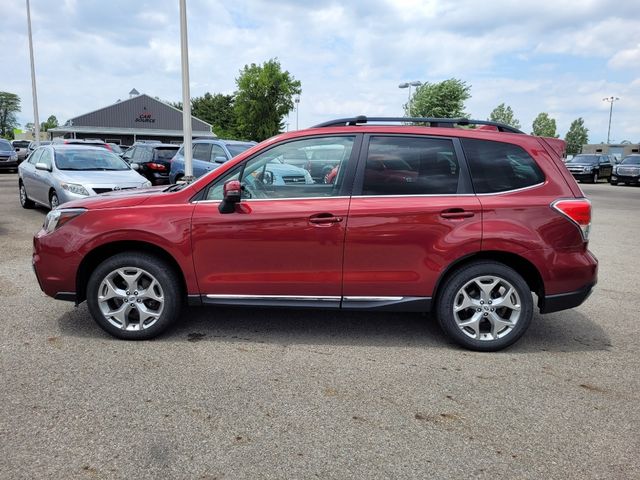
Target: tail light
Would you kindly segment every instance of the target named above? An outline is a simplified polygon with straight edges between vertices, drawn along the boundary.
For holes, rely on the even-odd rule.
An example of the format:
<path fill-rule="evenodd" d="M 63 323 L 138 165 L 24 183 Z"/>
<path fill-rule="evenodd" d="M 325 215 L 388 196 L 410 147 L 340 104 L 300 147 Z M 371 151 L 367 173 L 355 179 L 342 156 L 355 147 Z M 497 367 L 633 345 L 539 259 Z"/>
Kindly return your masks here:
<path fill-rule="evenodd" d="M 165 165 L 157 163 L 152 162 L 148 162 L 150 163 L 147 163 L 147 167 L 152 170 L 160 171 L 164 171 L 168 168 Z"/>
<path fill-rule="evenodd" d="M 563 199 L 552 202 L 551 207 L 566 217 L 574 223 L 580 228 L 584 240 L 588 242 L 591 223 L 591 202 L 585 198 L 581 198 L 577 199 Z"/>

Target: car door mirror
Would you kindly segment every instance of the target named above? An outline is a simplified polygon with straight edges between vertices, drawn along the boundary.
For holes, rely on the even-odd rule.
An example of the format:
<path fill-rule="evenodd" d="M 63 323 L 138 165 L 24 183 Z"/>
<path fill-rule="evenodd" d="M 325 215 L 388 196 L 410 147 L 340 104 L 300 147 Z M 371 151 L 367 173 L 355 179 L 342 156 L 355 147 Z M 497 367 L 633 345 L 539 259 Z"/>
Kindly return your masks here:
<path fill-rule="evenodd" d="M 51 171 L 51 168 L 46 164 L 42 162 L 38 162 L 37 164 L 36 162 L 35 169 L 38 170 L 47 171 Z"/>
<path fill-rule="evenodd" d="M 133 163 L 131 164 L 130 165 L 130 166 L 133 170 L 138 171 L 140 170 L 140 168 L 138 164 L 137 163 Z"/>
<path fill-rule="evenodd" d="M 226 162 L 227 160 L 228 159 L 224 156 L 216 156 L 214 159 L 214 163 L 218 163 L 221 164 Z"/>
<path fill-rule="evenodd" d="M 235 204 L 241 201 L 242 188 L 241 184 L 239 180 L 230 180 L 224 184 L 223 189 L 223 199 L 219 206 L 219 211 L 224 214 L 229 213 L 233 213 L 235 210 Z"/>

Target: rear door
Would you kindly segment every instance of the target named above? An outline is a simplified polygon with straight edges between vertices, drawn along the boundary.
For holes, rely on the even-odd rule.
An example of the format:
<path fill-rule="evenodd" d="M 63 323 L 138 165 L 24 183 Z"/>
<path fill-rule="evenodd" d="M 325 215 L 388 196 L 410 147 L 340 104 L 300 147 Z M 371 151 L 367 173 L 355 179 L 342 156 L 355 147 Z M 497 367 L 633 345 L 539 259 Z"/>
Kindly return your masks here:
<path fill-rule="evenodd" d="M 428 310 L 437 280 L 447 266 L 465 254 L 479 251 L 481 246 L 482 226 L 481 205 L 472 191 L 468 170 L 461 158 L 461 149 L 457 139 L 417 136 L 372 135 L 365 138 L 356 176 L 353 195 L 349 211 L 345 248 L 343 290 L 343 308 L 357 308 L 405 302 L 407 309 Z"/>
<path fill-rule="evenodd" d="M 284 142 L 257 154 L 212 182 L 196 205 L 192 219 L 192 255 L 200 291 L 205 302 L 219 304 L 239 303 L 244 304 L 339 307 L 342 290 L 342 273 L 345 230 L 349 205 L 349 193 L 359 144 L 357 135 L 318 136 Z M 342 173 L 334 184 L 314 183 L 308 171 L 286 163 L 285 159 L 295 157 L 308 147 L 315 145 L 341 145 L 351 153 L 341 166 Z M 218 208 L 222 195 L 223 184 L 230 180 L 240 180 L 243 187 L 243 197 L 233 213 L 221 214 Z"/>

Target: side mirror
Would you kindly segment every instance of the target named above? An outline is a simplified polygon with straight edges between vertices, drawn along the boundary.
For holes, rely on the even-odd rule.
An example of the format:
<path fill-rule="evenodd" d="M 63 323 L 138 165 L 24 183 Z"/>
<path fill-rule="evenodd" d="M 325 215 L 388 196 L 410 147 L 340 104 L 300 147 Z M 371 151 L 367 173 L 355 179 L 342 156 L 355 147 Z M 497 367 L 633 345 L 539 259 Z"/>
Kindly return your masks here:
<path fill-rule="evenodd" d="M 138 171 L 140 170 L 140 166 L 136 163 L 132 163 L 131 165 L 130 163 L 130 166 L 133 170 Z"/>
<path fill-rule="evenodd" d="M 39 163 L 36 163 L 35 168 L 37 170 L 47 171 L 51 171 L 51 170 L 47 165 L 47 164 L 41 162 L 37 162 Z"/>
<path fill-rule="evenodd" d="M 223 189 L 223 199 L 219 206 L 219 210 L 221 214 L 232 213 L 235 211 L 235 205 L 241 200 L 242 188 L 241 184 L 239 180 L 230 180 L 224 184 Z"/>
<path fill-rule="evenodd" d="M 214 162 L 217 163 L 221 164 L 226 162 L 227 160 L 228 159 L 224 156 L 217 156 L 214 158 Z"/>

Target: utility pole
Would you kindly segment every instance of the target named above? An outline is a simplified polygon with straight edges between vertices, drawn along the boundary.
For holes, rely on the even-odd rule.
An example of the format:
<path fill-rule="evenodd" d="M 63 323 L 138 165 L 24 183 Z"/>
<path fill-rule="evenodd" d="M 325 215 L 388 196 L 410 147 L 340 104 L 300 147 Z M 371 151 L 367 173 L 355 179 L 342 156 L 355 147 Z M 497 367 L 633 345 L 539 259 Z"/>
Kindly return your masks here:
<path fill-rule="evenodd" d="M 296 96 L 294 100 L 296 105 L 296 131 L 299 130 L 299 111 L 300 95 Z"/>
<path fill-rule="evenodd" d="M 410 89 L 407 91 L 409 92 L 407 108 L 406 116 L 409 117 L 412 115 L 411 111 L 412 105 L 411 88 L 412 86 L 417 87 L 421 86 L 423 82 L 419 81 L 413 81 L 411 82 L 407 82 L 399 84 L 398 87 L 402 89 L 406 88 Z"/>
<path fill-rule="evenodd" d="M 604 99 L 602 100 L 610 103 L 610 111 L 608 127 L 607 144 L 611 143 L 610 142 L 610 134 L 611 128 L 612 114 L 613 104 L 617 101 L 621 99 L 618 97 L 611 96 L 611 97 L 602 98 Z"/>
<path fill-rule="evenodd" d="M 186 0 L 180 0 L 180 23 L 181 45 L 182 92 L 183 114 L 183 153 L 185 165 L 185 172 L 183 180 L 188 184 L 194 180 L 193 174 L 192 157 L 192 133 L 191 110 L 190 97 L 189 74 L 188 47 Z"/>
<path fill-rule="evenodd" d="M 30 11 L 30 4 L 29 0 L 26 0 L 27 17 L 28 25 L 28 33 L 30 56 L 31 75 L 32 87 L 32 97 L 34 113 L 35 142 L 37 148 L 40 144 L 40 128 L 38 112 L 37 92 L 36 85 L 34 61 L 32 35 Z"/>

